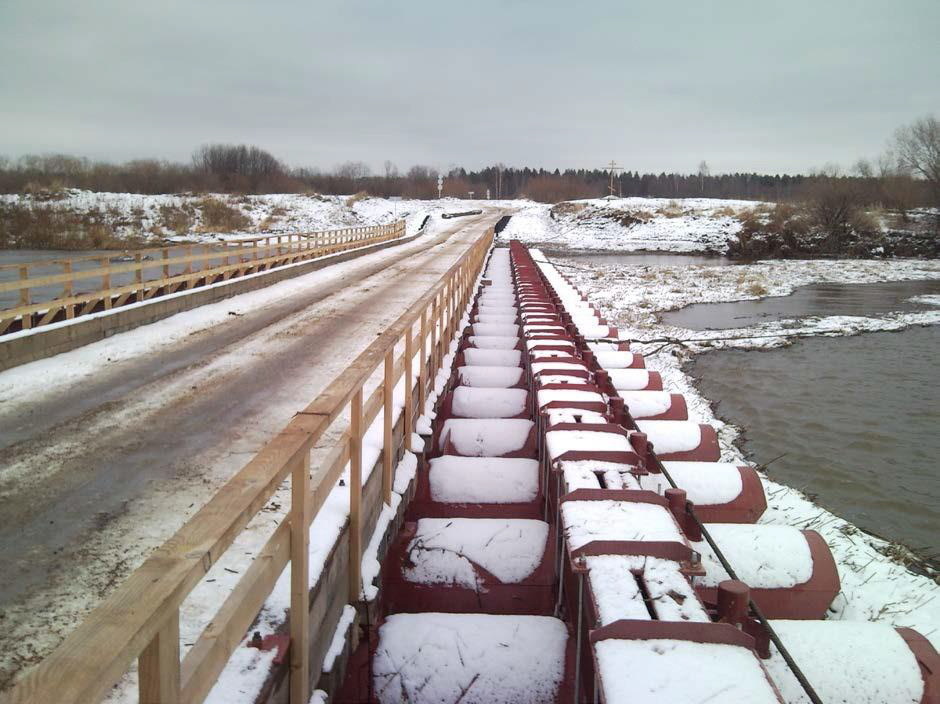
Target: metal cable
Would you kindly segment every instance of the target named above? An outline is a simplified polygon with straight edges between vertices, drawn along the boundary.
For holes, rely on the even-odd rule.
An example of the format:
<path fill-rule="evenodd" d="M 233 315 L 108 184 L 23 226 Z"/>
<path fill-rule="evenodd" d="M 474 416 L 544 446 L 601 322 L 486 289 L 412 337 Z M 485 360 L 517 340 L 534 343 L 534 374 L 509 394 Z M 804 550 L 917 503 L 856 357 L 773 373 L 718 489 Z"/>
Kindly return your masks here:
<path fill-rule="evenodd" d="M 813 704 L 823 704 L 822 700 L 786 648 L 755 601 L 749 597 L 749 606 L 757 619 L 766 630 L 770 639 L 774 644 Z M 692 502 L 687 502 L 686 510 L 697 525 L 706 541 L 731 579 L 738 580 L 737 576 L 730 564 L 708 532 L 703 523 L 695 513 Z M 655 458 L 658 467 L 673 488 L 679 488 L 661 461 Z"/>

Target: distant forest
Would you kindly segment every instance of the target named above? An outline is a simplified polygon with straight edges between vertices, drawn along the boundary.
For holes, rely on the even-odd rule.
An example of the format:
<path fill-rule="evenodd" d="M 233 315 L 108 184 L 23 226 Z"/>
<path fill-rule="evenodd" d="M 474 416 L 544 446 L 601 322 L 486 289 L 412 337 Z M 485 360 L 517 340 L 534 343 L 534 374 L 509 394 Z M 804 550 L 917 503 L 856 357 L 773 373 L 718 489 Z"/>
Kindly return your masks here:
<path fill-rule="evenodd" d="M 375 173 L 363 162 L 346 162 L 329 171 L 307 168 L 289 168 L 268 152 L 249 145 L 216 145 L 197 148 L 189 164 L 145 159 L 116 164 L 63 155 L 25 156 L 15 160 L 0 159 L 0 193 L 26 193 L 53 198 L 67 188 L 148 194 L 221 192 L 247 194 L 288 192 L 345 195 L 362 192 L 377 196 L 429 199 L 437 197 L 437 169 L 418 165 L 402 171 L 387 161 L 381 173 Z M 672 198 L 698 197 L 786 202 L 804 199 L 823 183 L 837 182 L 861 200 L 904 209 L 933 202 L 929 184 L 893 170 L 879 170 L 866 162 L 859 162 L 848 176 L 833 168 L 807 175 L 788 175 L 748 173 L 711 174 L 705 161 L 692 173 L 642 173 L 628 169 L 616 174 L 613 183 L 614 195 Z M 547 203 L 609 195 L 610 173 L 601 169 L 542 169 L 496 165 L 477 170 L 454 168 L 443 174 L 443 196 L 463 198 L 504 198 L 526 198 Z"/>

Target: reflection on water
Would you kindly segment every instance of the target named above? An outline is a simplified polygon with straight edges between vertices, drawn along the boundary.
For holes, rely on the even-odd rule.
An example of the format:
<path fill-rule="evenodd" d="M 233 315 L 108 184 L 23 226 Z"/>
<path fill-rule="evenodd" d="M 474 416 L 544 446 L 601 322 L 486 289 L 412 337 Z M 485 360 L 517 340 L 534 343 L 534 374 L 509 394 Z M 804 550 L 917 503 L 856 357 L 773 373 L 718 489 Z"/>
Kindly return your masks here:
<path fill-rule="evenodd" d="M 697 304 L 662 314 L 663 323 L 696 330 L 746 327 L 773 320 L 811 316 L 845 315 L 850 316 L 877 316 L 895 311 L 922 310 L 931 307 L 906 301 L 913 296 L 940 293 L 940 279 L 867 284 L 822 284 L 797 288 L 792 295 L 749 301 Z"/>
<path fill-rule="evenodd" d="M 819 338 L 804 340 L 791 347 L 767 351 L 721 351 L 701 355 L 691 367 L 705 396 L 719 403 L 718 414 L 746 430 L 744 446 L 756 462 L 763 463 L 785 454 L 768 468 L 769 474 L 782 482 L 818 496 L 819 503 L 867 530 L 935 553 L 940 551 L 940 439 L 940 394 L 938 390 L 940 327 L 934 326 L 895 333 L 877 333 L 845 338 Z"/>
<path fill-rule="evenodd" d="M 571 251 L 555 252 L 543 249 L 544 254 L 553 259 L 559 257 L 589 266 L 596 266 L 600 267 L 613 265 L 656 266 L 668 267 L 675 266 L 715 266 L 732 265 L 740 263 L 725 257 L 717 256 L 661 253 L 623 252 Z"/>

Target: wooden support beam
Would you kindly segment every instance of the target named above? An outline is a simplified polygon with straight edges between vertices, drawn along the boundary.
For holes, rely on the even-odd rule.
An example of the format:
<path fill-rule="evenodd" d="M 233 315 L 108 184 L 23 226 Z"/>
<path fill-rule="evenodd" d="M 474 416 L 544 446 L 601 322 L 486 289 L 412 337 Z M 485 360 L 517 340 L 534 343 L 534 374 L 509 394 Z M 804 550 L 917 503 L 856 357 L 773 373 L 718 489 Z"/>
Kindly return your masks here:
<path fill-rule="evenodd" d="M 178 609 L 171 612 L 163 626 L 141 653 L 138 660 L 138 688 L 140 704 L 178 704 L 180 693 L 180 654 L 179 631 L 179 613 Z"/>
<path fill-rule="evenodd" d="M 350 502 L 349 568 L 349 602 L 359 602 L 361 589 L 362 531 L 362 515 L 361 511 L 362 489 L 362 436 L 363 394 L 361 386 L 353 395 L 350 406 L 351 411 L 350 422 L 350 475 L 349 480 Z"/>
<path fill-rule="evenodd" d="M 420 318 L 420 355 L 419 378 L 419 413 L 424 415 L 427 396 L 427 337 L 428 333 L 427 326 L 427 308 L 422 310 Z"/>
<path fill-rule="evenodd" d="M 63 298 L 71 298 L 74 294 L 74 284 L 73 279 L 70 278 L 64 283 Z M 73 319 L 75 314 L 74 309 L 74 305 L 65 305 L 65 313 L 66 319 Z M 70 276 L 72 272 L 72 263 L 70 260 L 66 260 L 63 264 L 63 273 Z"/>
<path fill-rule="evenodd" d="M 383 463 L 383 500 L 390 507 L 393 481 L 393 470 L 394 454 L 392 444 L 393 418 L 393 396 L 396 383 L 395 375 L 394 352 L 395 345 L 392 345 L 386 353 L 384 363 L 383 398 L 383 449 L 382 453 Z"/>
<path fill-rule="evenodd" d="M 403 434 L 404 448 L 408 451 L 412 450 L 411 436 L 414 430 L 413 405 L 413 364 L 414 360 L 413 329 L 413 323 L 408 329 L 405 336 L 404 383 L 404 413 Z"/>
<path fill-rule="evenodd" d="M 308 450 L 292 471 L 291 489 L 292 498 L 290 518 L 291 524 L 291 596 L 290 619 L 290 702 L 307 704 L 309 698 L 310 623 L 309 616 L 309 524 L 306 512 L 310 490 L 310 454 Z"/>

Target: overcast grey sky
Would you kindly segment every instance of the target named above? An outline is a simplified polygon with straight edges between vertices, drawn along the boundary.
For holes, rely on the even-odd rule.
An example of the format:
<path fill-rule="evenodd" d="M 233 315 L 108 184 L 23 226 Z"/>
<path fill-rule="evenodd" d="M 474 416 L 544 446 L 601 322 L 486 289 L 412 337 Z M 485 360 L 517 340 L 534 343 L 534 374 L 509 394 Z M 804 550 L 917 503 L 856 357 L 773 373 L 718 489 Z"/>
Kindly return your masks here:
<path fill-rule="evenodd" d="M 569 1 L 438 2 L 280 1 L 0 0 L 0 155 L 63 152 L 110 160 L 149 156 L 185 161 L 198 144 L 218 141 L 251 143 L 264 147 L 291 165 L 329 167 L 346 160 L 362 160 L 379 169 L 386 158 L 404 168 L 412 164 L 481 166 L 499 161 L 518 166 L 599 167 L 612 158 L 631 169 L 692 171 L 705 158 L 714 171 L 799 172 L 831 162 L 844 165 L 879 152 L 896 127 L 940 108 L 940 0 L 822 0 L 689 2 Z"/>

